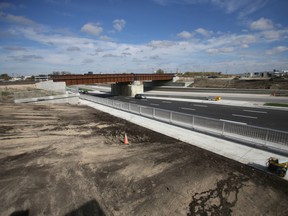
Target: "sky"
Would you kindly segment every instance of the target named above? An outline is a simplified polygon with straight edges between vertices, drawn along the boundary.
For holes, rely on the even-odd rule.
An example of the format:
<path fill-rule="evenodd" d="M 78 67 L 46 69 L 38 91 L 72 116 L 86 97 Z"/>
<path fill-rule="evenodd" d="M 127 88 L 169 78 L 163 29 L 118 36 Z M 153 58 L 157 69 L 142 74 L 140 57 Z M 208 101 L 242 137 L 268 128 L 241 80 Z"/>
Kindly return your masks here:
<path fill-rule="evenodd" d="M 204 72 L 213 71 L 228 74 L 277 70 L 288 70 L 288 16 L 287 12 L 288 0 L 120 0 L 0 0 L 0 74 L 7 73 L 14 76 L 19 76 L 47 74 L 57 71 L 64 71 L 79 74 L 90 72 L 96 73 L 152 73 L 159 69 L 163 69 L 166 73 L 185 72 Z"/>

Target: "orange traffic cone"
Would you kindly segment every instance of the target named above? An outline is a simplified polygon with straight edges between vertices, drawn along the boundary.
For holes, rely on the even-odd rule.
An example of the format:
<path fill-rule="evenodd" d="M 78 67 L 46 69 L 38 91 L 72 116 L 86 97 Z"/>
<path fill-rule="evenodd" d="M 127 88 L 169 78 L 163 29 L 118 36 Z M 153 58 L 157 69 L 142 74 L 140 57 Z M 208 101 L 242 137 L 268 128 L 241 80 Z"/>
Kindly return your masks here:
<path fill-rule="evenodd" d="M 124 139 L 124 144 L 129 144 L 127 134 L 125 132 Z"/>

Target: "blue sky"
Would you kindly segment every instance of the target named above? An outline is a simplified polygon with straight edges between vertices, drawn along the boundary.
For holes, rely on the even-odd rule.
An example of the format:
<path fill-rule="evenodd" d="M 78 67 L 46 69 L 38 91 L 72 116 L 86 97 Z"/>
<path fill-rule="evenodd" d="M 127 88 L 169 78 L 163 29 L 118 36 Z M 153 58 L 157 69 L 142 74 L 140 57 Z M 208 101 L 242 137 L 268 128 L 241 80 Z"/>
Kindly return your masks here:
<path fill-rule="evenodd" d="M 160 68 L 166 72 L 205 71 L 215 71 L 229 74 L 270 70 L 277 69 L 288 70 L 288 17 L 287 12 L 288 0 L 120 0 L 0 0 L 0 73 L 7 73 L 11 75 L 28 75 L 47 74 L 56 71 L 68 71 L 72 73 L 85 73 L 89 71 L 107 73 L 151 73 Z"/>

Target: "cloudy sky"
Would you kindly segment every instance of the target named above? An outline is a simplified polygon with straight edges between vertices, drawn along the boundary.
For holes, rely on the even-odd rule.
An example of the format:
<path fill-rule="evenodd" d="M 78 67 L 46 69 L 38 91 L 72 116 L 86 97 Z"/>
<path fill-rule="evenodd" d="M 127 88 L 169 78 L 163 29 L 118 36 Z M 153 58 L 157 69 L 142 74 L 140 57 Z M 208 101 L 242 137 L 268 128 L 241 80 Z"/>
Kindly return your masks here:
<path fill-rule="evenodd" d="M 288 16 L 287 12 L 288 0 L 120 0 L 0 0 L 0 73 L 5 73 L 17 75 L 47 74 L 56 71 L 68 71 L 74 73 L 86 73 L 90 71 L 97 73 L 151 73 L 160 68 L 166 72 L 187 71 L 215 71 L 225 73 L 238 73 L 278 69 L 283 70 L 288 68 Z"/>

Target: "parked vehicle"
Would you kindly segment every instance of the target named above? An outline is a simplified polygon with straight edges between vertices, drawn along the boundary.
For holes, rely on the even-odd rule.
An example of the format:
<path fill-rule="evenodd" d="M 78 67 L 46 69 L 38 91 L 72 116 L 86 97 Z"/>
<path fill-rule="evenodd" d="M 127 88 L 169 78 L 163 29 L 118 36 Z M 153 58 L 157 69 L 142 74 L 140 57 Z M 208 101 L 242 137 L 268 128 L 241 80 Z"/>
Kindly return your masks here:
<path fill-rule="evenodd" d="M 135 97 L 135 99 L 146 99 L 146 96 L 142 94 L 136 94 Z"/>
<path fill-rule="evenodd" d="M 219 96 L 209 96 L 205 99 L 213 101 L 217 101 L 221 100 L 221 97 Z"/>
<path fill-rule="evenodd" d="M 88 90 L 86 89 L 79 88 L 79 93 L 86 94 L 88 93 Z"/>

